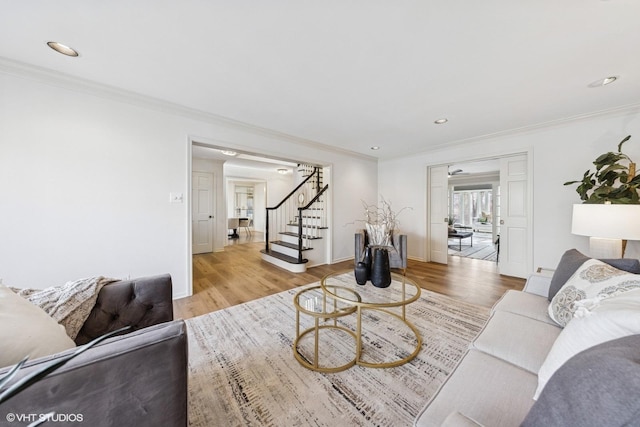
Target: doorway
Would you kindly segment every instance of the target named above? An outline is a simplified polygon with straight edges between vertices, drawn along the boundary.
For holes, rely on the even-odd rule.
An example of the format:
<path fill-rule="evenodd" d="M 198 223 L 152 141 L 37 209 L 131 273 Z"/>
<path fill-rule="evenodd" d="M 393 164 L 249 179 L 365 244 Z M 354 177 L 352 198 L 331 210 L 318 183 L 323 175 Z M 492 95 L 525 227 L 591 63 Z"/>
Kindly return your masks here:
<path fill-rule="evenodd" d="M 227 217 L 231 222 L 235 224 L 235 219 L 238 219 L 237 229 L 228 229 L 229 234 L 225 246 L 260 242 L 264 242 L 264 236 L 265 222 L 264 213 L 266 209 L 266 201 L 267 181 L 260 179 L 234 178 L 225 178 L 226 184 L 226 193 L 227 197 L 226 201 Z"/>
<path fill-rule="evenodd" d="M 531 168 L 529 164 L 530 154 L 526 152 L 487 159 L 470 160 L 464 163 L 455 163 L 428 167 L 428 203 L 427 216 L 428 232 L 427 247 L 428 261 L 447 264 L 450 251 L 456 249 L 462 253 L 465 248 L 469 254 L 476 251 L 471 246 L 485 240 L 488 247 L 481 256 L 488 256 L 492 246 L 497 240 L 496 259 L 500 273 L 517 277 L 526 277 L 532 270 L 532 241 Z"/>
<path fill-rule="evenodd" d="M 499 195 L 500 183 L 500 159 L 488 159 L 489 160 L 451 164 L 448 168 L 448 256 L 456 256 L 494 262 L 498 261 L 498 255 L 500 228 L 500 199 Z"/>

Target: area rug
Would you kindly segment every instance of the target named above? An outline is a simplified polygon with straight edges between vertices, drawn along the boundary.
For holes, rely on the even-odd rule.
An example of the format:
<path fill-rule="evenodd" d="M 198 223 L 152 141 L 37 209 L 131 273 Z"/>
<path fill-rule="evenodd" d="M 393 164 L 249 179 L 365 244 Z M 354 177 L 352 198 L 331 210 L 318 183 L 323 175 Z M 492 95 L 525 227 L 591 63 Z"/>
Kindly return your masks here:
<path fill-rule="evenodd" d="M 473 239 L 473 246 L 469 246 L 469 239 L 463 240 L 461 247 L 461 251 L 457 239 L 449 239 L 448 252 L 449 255 L 497 262 L 497 248 L 492 239 L 474 234 Z"/>
<path fill-rule="evenodd" d="M 329 374 L 315 372 L 301 366 L 293 356 L 292 345 L 295 338 L 296 319 L 293 297 L 302 287 L 187 320 L 189 340 L 189 425 L 198 426 L 410 426 L 418 413 L 463 356 L 471 340 L 477 335 L 488 316 L 487 309 L 424 290 L 420 298 L 407 307 L 407 317 L 419 330 L 423 339 L 421 351 L 412 361 L 395 368 L 377 369 L 354 366 L 345 371 Z M 373 311 L 363 311 L 363 355 L 375 358 L 377 353 L 393 357 L 405 355 L 417 343 L 406 327 L 388 315 Z M 347 334 L 324 334 L 322 329 L 320 336 L 325 340 L 321 356 L 326 363 L 343 363 L 338 359 L 355 350 L 354 343 Z M 340 325 L 355 330 L 355 314 L 340 318 Z M 301 328 L 312 326 L 311 317 L 301 315 Z M 313 344 L 313 337 L 306 337 L 300 351 Z"/>

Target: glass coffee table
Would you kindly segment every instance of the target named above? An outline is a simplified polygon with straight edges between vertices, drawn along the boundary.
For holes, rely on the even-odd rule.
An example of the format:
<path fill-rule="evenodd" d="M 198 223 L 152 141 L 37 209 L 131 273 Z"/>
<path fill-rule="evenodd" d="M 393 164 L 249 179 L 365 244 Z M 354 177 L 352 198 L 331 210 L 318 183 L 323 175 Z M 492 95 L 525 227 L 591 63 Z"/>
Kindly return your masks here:
<path fill-rule="evenodd" d="M 357 365 L 373 368 L 386 368 L 398 366 L 408 362 L 417 356 L 422 346 L 422 339 L 418 330 L 406 317 L 406 306 L 417 300 L 421 294 L 420 288 L 415 282 L 403 275 L 392 273 L 392 284 L 386 288 L 376 288 L 369 281 L 364 285 L 357 285 L 352 269 L 326 275 L 321 281 L 319 287 L 310 288 L 316 292 L 320 290 L 322 294 L 321 300 L 331 300 L 331 310 L 327 307 L 326 302 L 310 311 L 299 303 L 305 301 L 306 290 L 301 291 L 294 298 L 298 317 L 301 312 L 315 316 L 315 328 L 309 328 L 301 334 L 297 321 L 297 335 L 294 344 L 294 353 L 299 362 L 310 369 L 325 372 L 336 372 Z M 318 356 L 318 335 L 322 326 L 318 325 L 321 320 L 333 320 L 332 328 L 338 327 L 355 339 L 355 357 L 347 363 L 329 370 L 317 366 L 317 360 L 314 364 L 304 363 L 299 356 L 297 346 L 299 339 L 313 331 L 316 335 L 315 340 L 315 355 Z M 383 328 L 386 321 L 393 322 L 400 328 L 387 341 L 392 343 L 393 348 L 384 349 L 374 348 L 369 349 L 393 355 L 393 360 L 376 361 L 366 360 L 363 356 L 367 349 L 363 348 L 363 337 L 367 330 L 367 325 L 363 326 L 363 313 L 367 313 L 370 317 L 379 318 Z M 336 319 L 355 314 L 355 331 L 347 331 L 345 327 L 336 325 Z M 376 346 L 380 344 L 376 342 L 368 346 Z M 339 308 L 334 309 L 336 303 Z"/>
<path fill-rule="evenodd" d="M 321 286 L 315 286 L 301 290 L 295 295 L 293 300 L 296 311 L 296 337 L 293 343 L 294 356 L 302 366 L 315 371 L 327 373 L 333 373 L 345 370 L 354 365 L 356 361 L 352 350 L 343 353 L 343 357 L 337 361 L 332 350 L 326 341 L 321 353 L 321 347 L 320 334 L 322 330 L 332 340 L 344 341 L 348 339 L 356 342 L 356 336 L 354 332 L 346 327 L 339 324 L 338 319 L 356 312 L 357 308 L 351 304 L 347 304 L 331 297 Z M 359 297 L 356 293 L 349 289 L 339 287 L 331 289 L 332 294 L 358 301 Z M 303 339 L 308 336 L 313 338 L 313 344 L 306 352 L 301 350 Z M 301 315 L 310 316 L 313 321 L 312 326 L 303 329 Z"/>

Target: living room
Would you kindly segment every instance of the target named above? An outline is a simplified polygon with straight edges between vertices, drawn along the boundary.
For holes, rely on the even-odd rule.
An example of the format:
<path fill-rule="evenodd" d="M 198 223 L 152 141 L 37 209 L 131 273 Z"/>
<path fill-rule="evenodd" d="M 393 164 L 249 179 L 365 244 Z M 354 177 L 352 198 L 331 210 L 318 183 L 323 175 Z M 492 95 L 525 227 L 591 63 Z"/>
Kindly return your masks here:
<path fill-rule="evenodd" d="M 189 295 L 189 226 L 188 203 L 168 203 L 170 192 L 187 195 L 191 140 L 196 139 L 206 143 L 225 142 L 228 147 L 282 157 L 295 152 L 298 159 L 334 165 L 334 224 L 351 224 L 361 210 L 361 200 L 375 201 L 381 195 L 390 199 L 395 207 L 411 206 L 401 223 L 409 237 L 409 257 L 427 261 L 426 167 L 529 151 L 532 211 L 531 228 L 535 230 L 530 261 L 534 267 L 554 265 L 567 246 L 587 250 L 588 240 L 570 234 L 571 205 L 578 201 L 563 183 L 580 175 L 600 152 L 612 149 L 621 138 L 637 130 L 639 115 L 628 80 L 623 78 L 607 87 L 587 88 L 601 65 L 597 60 L 591 70 L 584 69 L 584 96 L 601 103 L 596 110 L 565 117 L 560 103 L 551 102 L 542 119 L 532 125 L 453 142 L 407 156 L 396 149 L 379 159 L 371 155 L 391 149 L 369 150 L 363 154 L 333 149 L 283 134 L 227 120 L 97 84 L 59 72 L 52 72 L 20 62 L 21 56 L 12 50 L 3 52 L 2 70 L 3 136 L 3 153 L 1 158 L 7 204 L 2 229 L 6 240 L 17 244 L 3 247 L 1 255 L 6 264 L 1 277 L 8 283 L 54 283 L 100 271 L 118 277 L 134 277 L 163 270 L 173 274 L 176 297 Z M 334 230 L 333 261 L 346 260 L 351 254 L 350 229 Z M 73 71 L 72 59 L 44 51 L 38 54 L 48 65 Z M 39 259 L 39 269 L 28 268 L 33 249 L 56 256 Z M 597 7 L 614 14 L 621 13 L 625 6 L 598 1 Z M 445 139 L 453 123 L 435 126 L 435 141 Z M 631 140 L 626 147 L 630 157 L 638 157 L 639 147 Z M 636 241 L 629 244 L 628 256 L 638 256 Z M 227 228 L 220 215 L 217 226 L 222 235 Z M 14 30 L 15 24 L 7 23 L 4 31 Z"/>
<path fill-rule="evenodd" d="M 622 137 L 633 135 L 623 148 L 632 159 L 640 159 L 640 58 L 635 53 L 640 34 L 634 19 L 640 12 L 638 4 L 597 1 L 519 5 L 496 1 L 479 5 L 409 4 L 294 5 L 240 7 L 227 4 L 168 6 L 146 2 L 100 6 L 67 2 L 68 9 L 39 1 L 9 5 L 0 20 L 4 40 L 0 48 L 0 190 L 3 196 L 0 255 L 0 278 L 6 286 L 42 288 L 97 274 L 124 279 L 167 273 L 172 277 L 174 299 L 192 295 L 191 222 L 190 202 L 193 142 L 332 166 L 332 264 L 353 260 L 354 221 L 362 217 L 362 200 L 373 202 L 383 197 L 399 208 L 410 206 L 400 217 L 402 230 L 408 237 L 408 255 L 411 262 L 431 262 L 430 205 L 428 171 L 432 167 L 527 154 L 529 228 L 531 237 L 525 257 L 530 268 L 555 268 L 567 248 L 589 253 L 589 238 L 571 234 L 572 205 L 581 202 L 574 189 L 562 183 L 580 178 L 600 154 L 614 150 Z M 54 39 L 80 50 L 77 58 L 61 56 L 45 44 Z M 226 211 L 216 212 L 215 234 L 227 236 Z M 628 241 L 626 258 L 640 258 L 640 241 Z M 593 86 L 594 81 L 616 75 L 612 84 Z M 446 116 L 448 123 L 433 123 Z M 176 15 L 189 24 L 179 25 Z"/>

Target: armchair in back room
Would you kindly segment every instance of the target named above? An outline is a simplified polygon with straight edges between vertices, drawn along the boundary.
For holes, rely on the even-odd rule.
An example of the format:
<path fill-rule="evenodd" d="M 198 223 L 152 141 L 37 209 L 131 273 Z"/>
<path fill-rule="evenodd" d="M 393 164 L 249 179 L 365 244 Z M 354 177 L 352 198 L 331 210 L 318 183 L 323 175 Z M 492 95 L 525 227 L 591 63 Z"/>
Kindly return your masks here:
<path fill-rule="evenodd" d="M 394 250 L 389 250 L 389 260 L 391 268 L 400 269 L 402 270 L 402 274 L 405 274 L 407 266 L 407 235 L 394 233 L 392 237 Z M 355 234 L 355 248 L 354 265 L 362 259 L 364 250 L 368 242 L 365 229 L 360 229 Z"/>

